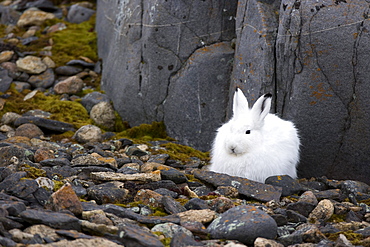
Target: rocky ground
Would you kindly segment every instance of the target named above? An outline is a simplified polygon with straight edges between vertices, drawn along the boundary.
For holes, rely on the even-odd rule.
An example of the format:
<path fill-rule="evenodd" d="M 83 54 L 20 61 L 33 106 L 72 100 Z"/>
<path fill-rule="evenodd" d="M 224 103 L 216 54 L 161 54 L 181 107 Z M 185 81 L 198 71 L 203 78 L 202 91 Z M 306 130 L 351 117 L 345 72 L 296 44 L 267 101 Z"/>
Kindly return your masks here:
<path fill-rule="evenodd" d="M 94 47 L 94 33 L 90 26 L 94 18 L 94 2 L 8 1 L 1 2 L 1 16 L 0 59 L 1 65 L 0 100 L 1 116 L 0 141 L 0 246 L 175 246 L 351 246 L 355 245 L 370 246 L 370 186 L 357 181 L 335 181 L 324 177 L 294 180 L 286 176 L 271 177 L 263 184 L 240 178 L 207 171 L 208 155 L 181 145 L 166 137 L 160 122 L 129 129 L 117 115 L 105 94 L 98 90 L 100 67 L 95 55 L 84 46 Z M 73 34 L 81 34 L 86 40 L 80 40 Z M 67 45 L 67 40 L 73 42 L 66 48 L 59 44 Z"/>

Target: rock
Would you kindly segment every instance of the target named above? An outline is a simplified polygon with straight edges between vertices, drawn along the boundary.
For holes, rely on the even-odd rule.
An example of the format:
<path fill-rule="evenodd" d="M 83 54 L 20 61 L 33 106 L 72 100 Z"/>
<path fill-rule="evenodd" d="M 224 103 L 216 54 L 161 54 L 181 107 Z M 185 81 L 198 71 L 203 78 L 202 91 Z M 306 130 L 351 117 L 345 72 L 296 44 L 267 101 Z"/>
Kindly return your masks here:
<path fill-rule="evenodd" d="M 333 214 L 334 212 L 334 208 L 333 204 L 330 200 L 326 199 L 323 200 L 322 199 L 309 215 L 309 219 L 311 220 L 318 221 L 325 221 L 329 219 Z"/>
<path fill-rule="evenodd" d="M 10 30 L 14 28 L 21 15 L 20 13 L 10 6 L 4 7 L 2 6 L 0 9 L 1 16 L 0 21 L 1 24 L 9 25 L 10 29 Z M 12 31 L 10 31 L 6 33 L 10 33 Z"/>
<path fill-rule="evenodd" d="M 292 210 L 297 212 L 306 217 L 310 216 L 309 215 L 313 210 L 316 206 L 315 204 L 310 203 L 302 201 L 300 201 L 298 202 L 289 204 L 287 207 L 287 210 Z"/>
<path fill-rule="evenodd" d="M 84 211 L 82 214 L 82 218 L 96 224 L 98 224 L 113 225 L 112 219 L 111 221 L 102 210 L 93 210 L 91 211 Z"/>
<path fill-rule="evenodd" d="M 172 214 L 176 214 L 181 212 L 185 212 L 187 209 L 178 202 L 176 201 L 172 198 L 168 196 L 163 196 L 161 202 L 166 213 Z M 154 191 L 157 192 L 157 191 L 158 190 Z"/>
<path fill-rule="evenodd" d="M 100 141 L 102 138 L 102 134 L 101 129 L 96 126 L 92 125 L 85 125 L 76 131 L 72 138 L 81 143 L 93 142 Z"/>
<path fill-rule="evenodd" d="M 26 205 L 20 200 L 15 200 L 15 201 L 10 198 L 9 199 L 0 201 L 0 208 L 6 210 L 7 214 L 6 216 L 10 215 L 11 216 L 17 216 L 26 209 Z"/>
<path fill-rule="evenodd" d="M 209 209 L 209 207 L 206 201 L 203 200 L 198 198 L 193 198 L 189 200 L 184 206 L 187 210 L 198 210 Z"/>
<path fill-rule="evenodd" d="M 77 216 L 82 214 L 83 209 L 80 201 L 73 189 L 71 185 L 72 184 L 67 183 L 66 184 L 62 186 L 59 190 L 55 192 L 50 196 L 49 200 L 45 206 L 46 209 L 49 209 L 57 212 L 60 211 L 64 210 L 68 210 Z"/>
<path fill-rule="evenodd" d="M 57 233 L 56 235 L 55 229 L 52 228 L 45 225 L 43 225 L 37 224 L 39 225 L 34 225 L 29 227 L 24 230 L 25 233 L 28 233 L 33 235 L 37 234 L 41 237 L 44 238 L 46 237 L 52 241 L 56 241 L 60 239 L 60 237 Z"/>
<path fill-rule="evenodd" d="M 230 199 L 226 197 L 220 197 L 213 199 L 209 204 L 209 206 L 210 208 L 218 213 L 223 213 L 232 208 L 235 206 L 233 201 Z"/>
<path fill-rule="evenodd" d="M 39 74 L 47 70 L 47 66 L 42 62 L 41 58 L 34 56 L 33 56 L 30 55 L 23 58 L 19 58 L 16 62 L 16 63 L 18 70 L 31 74 Z"/>
<path fill-rule="evenodd" d="M 83 60 L 69 60 L 71 61 L 67 62 L 67 65 L 76 66 L 80 66 L 91 69 L 94 69 L 95 65 L 95 64 L 91 62 L 87 62 Z"/>
<path fill-rule="evenodd" d="M 34 180 L 36 181 L 39 187 L 43 187 L 51 191 L 53 191 L 55 183 L 54 185 L 54 182 L 52 180 L 46 177 L 38 177 L 38 178 Z"/>
<path fill-rule="evenodd" d="M 303 192 L 299 198 L 299 202 L 305 202 L 310 203 L 316 206 L 318 203 L 318 201 L 316 197 L 313 193 L 312 191 L 305 191 L 304 194 Z"/>
<path fill-rule="evenodd" d="M 0 184 L 0 191 L 3 191 L 8 194 L 11 195 L 15 196 L 19 198 L 24 199 L 28 198 L 29 196 L 33 197 L 33 193 L 35 193 L 38 188 L 38 183 L 31 179 L 21 179 L 26 176 L 26 172 L 16 172 L 9 176 L 4 179 Z"/>
<path fill-rule="evenodd" d="M 9 89 L 11 84 L 13 81 L 13 79 L 8 75 L 8 71 L 5 69 L 0 69 L 0 78 L 1 76 L 0 85 L 0 92 L 5 92 Z"/>
<path fill-rule="evenodd" d="M 55 73 L 59 75 L 68 76 L 70 76 L 75 75 L 83 71 L 79 68 L 74 66 L 61 66 L 56 68 L 55 69 Z"/>
<path fill-rule="evenodd" d="M 216 217 L 216 213 L 213 211 L 209 209 L 204 209 L 202 210 L 188 210 L 184 212 L 178 213 L 177 216 L 179 216 L 181 220 L 181 222 L 189 222 L 196 221 L 204 224 L 207 223 L 212 222 Z"/>
<path fill-rule="evenodd" d="M 183 227 L 172 223 L 166 223 L 162 224 L 158 224 L 151 229 L 152 232 L 161 232 L 165 237 L 166 238 L 173 238 L 174 236 L 175 235 L 179 233 L 184 233 L 189 236 L 192 237 L 193 235 L 190 231 Z"/>
<path fill-rule="evenodd" d="M 2 51 L 0 54 L 0 63 L 6 62 L 10 60 L 11 60 L 12 56 L 13 58 L 14 52 L 15 51 Z"/>
<path fill-rule="evenodd" d="M 260 183 L 254 181 L 239 177 L 235 177 L 224 174 L 219 174 L 214 172 L 202 170 L 195 170 L 194 173 L 195 178 L 208 183 L 216 187 L 221 186 L 231 186 L 237 188 L 238 192 L 243 195 L 262 201 L 267 202 L 272 200 L 279 201 L 281 196 L 282 188 Z"/>
<path fill-rule="evenodd" d="M 56 247 L 62 247 L 66 246 L 75 247 L 86 247 L 95 246 L 114 247 L 120 247 L 121 245 L 106 239 L 97 237 L 99 238 L 85 239 L 78 239 L 70 241 L 65 239 L 54 243 L 44 244 L 32 244 L 27 246 L 32 247 L 41 247 L 45 246 Z"/>
<path fill-rule="evenodd" d="M 59 132 L 63 133 L 67 131 L 74 131 L 73 125 L 71 124 L 55 120 L 48 119 L 37 117 L 30 116 L 26 117 L 22 117 L 18 118 L 17 119 L 14 123 L 15 126 L 19 126 L 26 123 L 31 123 L 36 125 L 42 129 L 48 130 L 51 131 Z"/>
<path fill-rule="evenodd" d="M 266 179 L 265 184 L 269 184 L 275 186 L 282 187 L 282 197 L 287 196 L 295 194 L 298 194 L 302 189 L 301 185 L 294 179 L 287 175 L 283 175 L 281 176 L 273 176 Z"/>
<path fill-rule="evenodd" d="M 15 121 L 17 119 L 21 117 L 22 116 L 18 114 L 13 112 L 8 112 L 4 113 L 1 119 L 1 122 L 4 124 L 9 125 L 13 125 L 13 124 Z"/>
<path fill-rule="evenodd" d="M 128 190 L 124 188 L 124 184 L 122 182 L 114 181 L 113 182 L 109 182 L 97 185 L 92 186 L 87 189 L 88 196 L 90 200 L 95 200 L 98 204 L 115 203 L 123 203 L 128 195 Z"/>
<path fill-rule="evenodd" d="M 163 208 L 162 199 L 163 196 L 153 191 L 149 190 L 139 190 L 135 196 L 134 200 L 138 202 L 142 202 L 144 205 L 148 205 L 155 208 Z"/>
<path fill-rule="evenodd" d="M 8 146 L 0 147 L 0 165 L 1 167 L 5 167 L 12 164 L 18 165 L 20 161 L 21 162 L 22 162 L 27 159 L 27 158 L 30 154 L 28 150 L 24 148 L 18 146 L 12 145 L 13 146 Z"/>
<path fill-rule="evenodd" d="M 38 26 L 42 25 L 46 20 L 53 19 L 55 18 L 55 15 L 51 13 L 49 13 L 42 11 L 34 9 L 29 9 L 23 12 L 23 13 L 20 17 L 17 23 L 17 26 L 22 27 L 35 25 Z"/>
<path fill-rule="evenodd" d="M 29 209 L 27 209 L 20 214 L 20 217 L 27 222 L 31 224 L 43 224 L 50 227 L 60 229 L 75 230 L 80 231 L 81 229 L 80 222 L 79 224 L 79 219 L 69 214 L 62 213 L 56 212 L 49 212 L 41 210 Z"/>
<path fill-rule="evenodd" d="M 321 240 L 327 239 L 326 238 L 319 230 L 316 225 L 303 224 L 295 231 L 291 234 L 282 236 L 282 237 L 277 238 L 279 239 L 277 240 L 285 246 L 297 244 L 301 244 L 303 241 L 305 242 L 318 244 Z"/>
<path fill-rule="evenodd" d="M 112 105 L 108 102 L 103 101 L 93 106 L 90 112 L 90 118 L 97 124 L 101 126 L 103 126 L 110 130 L 114 129 L 116 117 L 115 116 L 115 112 Z"/>
<path fill-rule="evenodd" d="M 169 135 L 175 138 L 182 137 L 181 143 L 192 143 L 195 148 L 204 143 L 210 144 L 214 130 L 208 125 L 216 126 L 224 120 L 222 115 L 217 113 L 226 109 L 226 100 L 215 100 L 210 104 L 211 96 L 222 99 L 226 97 L 228 87 L 227 82 L 231 71 L 233 51 L 224 41 L 230 41 L 235 37 L 234 18 L 236 13 L 237 1 L 221 1 L 214 5 L 209 2 L 194 2 L 185 5 L 180 1 L 170 3 L 165 1 L 159 9 L 153 1 L 138 7 L 135 1 L 123 5 L 121 1 L 107 7 L 103 1 L 98 1 L 97 18 L 98 48 L 105 67 L 110 68 L 111 74 L 103 69 L 102 80 L 102 87 L 113 101 L 116 111 L 133 126 L 154 121 L 164 121 L 168 129 Z M 188 109 L 183 109 L 188 113 L 179 116 L 175 114 L 185 101 Z M 113 25 L 107 16 L 120 16 L 116 23 L 119 27 Z M 125 30 L 126 39 L 120 41 L 119 30 Z M 135 13 L 143 13 L 143 15 L 129 14 L 128 9 L 135 9 Z M 131 23 L 144 23 L 150 26 L 132 26 Z M 201 66 L 205 66 L 213 71 L 209 73 Z M 215 117 L 208 120 L 210 110 Z M 191 65 L 191 61 L 197 61 L 196 65 Z M 120 63 L 116 63 L 115 57 L 119 58 Z M 186 70 L 179 70 L 186 64 Z M 205 94 L 201 92 L 209 91 L 213 93 Z M 114 91 L 123 92 L 119 96 Z M 202 138 L 193 138 L 194 134 Z M 196 49 L 196 54 L 189 59 Z M 124 83 L 118 78 L 125 78 Z M 195 8 L 196 12 L 189 14 Z M 192 114 L 186 119 L 186 114 Z M 201 149 L 208 150 L 209 146 Z M 165 58 L 158 61 L 158 57 Z M 115 47 L 114 53 L 111 48 Z"/>
<path fill-rule="evenodd" d="M 83 22 L 89 20 L 90 18 L 95 12 L 94 10 L 87 8 L 84 7 L 77 4 L 72 4 L 68 12 L 67 19 L 69 22 L 78 24 Z"/>
<path fill-rule="evenodd" d="M 55 78 L 55 76 L 53 70 L 54 69 L 48 68 L 46 71 L 38 75 L 32 75 L 28 80 L 28 81 L 32 86 L 34 88 L 45 88 L 45 89 L 50 87 L 54 84 Z M 41 60 L 43 61 L 46 59 Z M 44 62 L 42 63 L 46 64 Z"/>
<path fill-rule="evenodd" d="M 42 62 L 46 65 L 47 65 L 48 68 L 55 68 L 55 66 L 56 66 L 54 61 L 49 57 L 44 57 L 42 60 Z"/>
<path fill-rule="evenodd" d="M 88 112 L 90 112 L 93 106 L 101 102 L 109 102 L 109 99 L 107 95 L 99 92 L 91 92 L 93 93 L 86 94 L 81 100 L 81 104 L 85 107 Z"/>
<path fill-rule="evenodd" d="M 71 76 L 71 77 L 57 83 L 54 87 L 54 89 L 55 93 L 60 94 L 75 94 L 81 92 L 84 85 L 84 82 L 79 77 L 75 76 Z"/>
<path fill-rule="evenodd" d="M 40 137 L 40 136 L 44 135 L 43 131 L 36 125 L 31 123 L 25 123 L 16 128 L 15 132 L 15 136 L 24 136 L 30 138 Z"/>
<path fill-rule="evenodd" d="M 40 162 L 47 159 L 51 159 L 55 158 L 55 156 L 54 152 L 50 149 L 46 147 L 41 147 L 36 150 L 34 154 L 34 158 L 35 162 L 39 163 Z"/>
<path fill-rule="evenodd" d="M 230 73 L 232 64 L 230 62 L 234 55 L 234 51 L 228 42 L 224 43 L 219 43 L 199 49 L 190 56 L 187 62 L 182 69 L 178 71 L 176 75 L 170 79 L 168 94 L 163 105 L 164 113 L 164 121 L 168 134 L 186 145 L 190 145 L 196 148 L 204 151 L 209 149 L 213 140 L 215 131 L 224 121 L 224 112 L 227 107 L 227 100 L 219 100 L 215 101 L 213 97 L 220 99 L 225 99 L 229 87 L 227 79 Z M 184 114 L 179 115 L 175 113 L 185 104 Z M 203 88 L 207 88 L 208 94 L 202 93 L 199 89 L 199 82 Z M 200 138 L 192 138 L 197 135 Z"/>
<path fill-rule="evenodd" d="M 277 226 L 275 221 L 266 213 L 260 210 L 253 206 L 242 205 L 230 209 L 224 213 L 220 215 L 220 217 L 214 220 L 207 228 L 213 238 L 235 239 L 243 243 L 248 245 L 253 244 L 257 237 L 263 237 L 269 239 L 275 239 L 277 232 Z"/>
<path fill-rule="evenodd" d="M 194 240 L 193 236 L 189 236 L 189 235 L 183 232 L 179 232 L 175 234 L 174 235 L 171 240 L 170 245 L 172 247 L 178 247 L 195 246 L 204 246 L 203 243 L 198 242 Z"/>
<path fill-rule="evenodd" d="M 14 85 L 15 83 L 15 88 L 18 92 L 22 92 L 27 89 L 31 90 L 29 89 L 31 89 L 31 85 L 30 84 L 25 82 L 21 82 L 13 81 Z"/>
<path fill-rule="evenodd" d="M 260 237 L 258 237 L 254 242 L 254 247 L 265 247 L 269 246 L 270 247 L 281 247 L 285 246 L 273 240 Z"/>
<path fill-rule="evenodd" d="M 114 180 L 119 181 L 137 181 L 148 182 L 159 181 L 161 180 L 159 171 L 155 171 L 151 173 L 130 174 L 124 174 L 108 172 L 92 172 L 91 174 L 91 178 L 96 180 L 103 181 L 110 181 Z"/>
<path fill-rule="evenodd" d="M 87 221 L 81 221 L 81 225 L 82 229 L 84 232 L 89 233 L 93 235 L 97 235 L 116 234 L 118 231 L 118 227 L 109 225 L 102 224 L 98 224 Z"/>

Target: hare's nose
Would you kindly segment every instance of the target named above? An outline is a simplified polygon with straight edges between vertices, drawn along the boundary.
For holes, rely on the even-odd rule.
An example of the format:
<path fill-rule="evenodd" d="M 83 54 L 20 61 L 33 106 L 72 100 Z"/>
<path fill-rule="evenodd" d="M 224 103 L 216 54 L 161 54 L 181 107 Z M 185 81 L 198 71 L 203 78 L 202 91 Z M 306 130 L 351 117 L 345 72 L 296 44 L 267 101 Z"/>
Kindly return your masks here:
<path fill-rule="evenodd" d="M 230 148 L 232 153 L 235 153 L 235 147 L 232 147 Z"/>

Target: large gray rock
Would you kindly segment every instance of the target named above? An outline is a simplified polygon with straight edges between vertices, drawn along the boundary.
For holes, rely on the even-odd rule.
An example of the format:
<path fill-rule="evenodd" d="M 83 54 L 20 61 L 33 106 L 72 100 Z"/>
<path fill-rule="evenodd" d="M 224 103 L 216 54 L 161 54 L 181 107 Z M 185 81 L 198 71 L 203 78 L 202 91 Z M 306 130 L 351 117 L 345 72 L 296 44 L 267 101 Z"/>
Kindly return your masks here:
<path fill-rule="evenodd" d="M 210 147 L 215 135 L 215 129 L 219 127 L 225 119 L 225 112 L 227 105 L 227 99 L 229 84 L 229 78 L 231 71 L 234 51 L 228 42 L 223 42 L 196 50 L 189 59 L 184 66 L 175 76 L 170 79 L 168 90 L 168 96 L 164 104 L 164 121 L 169 135 L 185 144 L 201 149 L 206 150 Z"/>
<path fill-rule="evenodd" d="M 370 144 L 370 110 L 367 97 L 370 87 L 369 81 L 370 77 L 367 67 L 370 51 L 368 44 L 370 37 L 368 31 L 370 25 L 367 21 L 369 8 L 368 3 L 361 1 L 321 1 L 311 0 L 307 1 L 283 0 L 280 7 L 275 2 L 265 1 L 261 2 L 242 0 L 239 5 L 237 16 L 237 41 L 231 88 L 241 87 L 250 99 L 254 100 L 263 93 L 271 91 L 274 95 L 274 108 L 278 115 L 295 122 L 299 130 L 302 141 L 299 175 L 305 177 L 326 175 L 331 178 L 361 180 L 369 183 L 370 179 L 367 175 L 370 171 Z M 275 13 L 279 13 L 279 22 Z"/>
<path fill-rule="evenodd" d="M 169 115 L 166 121 L 166 111 L 163 106 L 168 98 L 170 102 L 174 97 L 171 93 L 178 95 L 180 87 L 184 94 L 181 99 L 181 111 L 176 103 L 176 112 L 170 112 L 181 117 L 183 108 L 194 109 L 201 108 L 205 100 L 209 100 L 213 97 L 212 110 L 217 113 L 215 118 L 219 118 L 219 112 L 225 111 L 225 99 L 216 99 L 224 93 L 211 94 L 218 91 L 223 92 L 230 76 L 225 74 L 230 68 L 222 68 L 222 72 L 211 76 L 210 72 L 205 72 L 205 61 L 218 69 L 228 64 L 223 59 L 230 59 L 230 49 L 210 49 L 218 51 L 208 56 L 208 49 L 203 49 L 203 55 L 208 58 L 216 59 L 214 61 L 198 58 L 199 66 L 203 68 L 204 75 L 200 76 L 180 68 L 193 61 L 188 60 L 196 50 L 196 57 L 202 55 L 198 50 L 208 45 L 231 40 L 235 37 L 235 19 L 237 1 L 182 1 L 178 0 L 172 1 L 159 0 L 153 1 L 143 1 L 131 0 L 109 3 L 99 0 L 97 11 L 97 26 L 99 55 L 103 61 L 102 88 L 112 100 L 115 108 L 122 118 L 131 125 L 137 125 L 154 121 L 164 121 L 169 128 L 170 132 L 176 136 L 187 136 L 186 143 L 201 147 L 196 141 L 203 138 L 212 139 L 209 134 L 216 125 L 214 120 L 203 124 L 207 124 L 209 131 L 196 136 L 194 129 L 199 127 L 199 111 L 188 110 L 189 118 L 196 121 L 171 122 L 174 118 Z M 209 96 L 205 96 L 199 101 L 196 95 L 200 95 L 194 86 L 202 88 L 202 92 L 210 91 Z M 223 83 L 218 82 L 216 76 L 222 74 L 222 78 Z M 180 86 L 179 82 L 187 82 L 189 86 Z M 186 67 L 193 70 L 196 65 Z M 187 80 L 183 75 L 190 75 Z M 174 129 L 174 124 L 180 124 Z M 190 129 L 191 133 L 184 132 Z M 172 87 L 172 83 L 178 84 Z"/>
<path fill-rule="evenodd" d="M 320 1 L 312 0 L 303 2 L 299 5 L 292 1 L 283 0 L 280 13 L 281 23 L 278 34 L 276 51 L 277 57 L 277 109 L 284 117 L 295 120 L 302 138 L 302 155 L 298 173 L 305 177 L 326 175 L 331 178 L 360 180 L 369 183 L 370 161 L 370 109 L 369 105 L 370 79 L 370 73 L 368 69 L 368 62 L 370 58 L 370 35 L 367 31 L 370 27 L 368 20 L 369 4 L 363 1 Z"/>

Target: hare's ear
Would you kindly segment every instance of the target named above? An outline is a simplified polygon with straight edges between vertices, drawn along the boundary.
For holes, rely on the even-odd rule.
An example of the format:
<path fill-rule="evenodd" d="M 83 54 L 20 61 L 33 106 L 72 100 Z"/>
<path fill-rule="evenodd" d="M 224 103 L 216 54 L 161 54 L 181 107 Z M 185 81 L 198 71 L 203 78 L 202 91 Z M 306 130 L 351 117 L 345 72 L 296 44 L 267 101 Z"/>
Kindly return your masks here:
<path fill-rule="evenodd" d="M 260 97 L 255 103 L 252 108 L 252 112 L 254 116 L 257 121 L 263 121 L 263 120 L 267 115 L 269 112 L 271 107 L 272 95 L 268 93 Z"/>
<path fill-rule="evenodd" d="M 249 110 L 248 102 L 247 99 L 243 93 L 241 89 L 237 88 L 234 94 L 233 103 L 233 115 L 234 117 L 243 116 L 245 112 Z"/>

